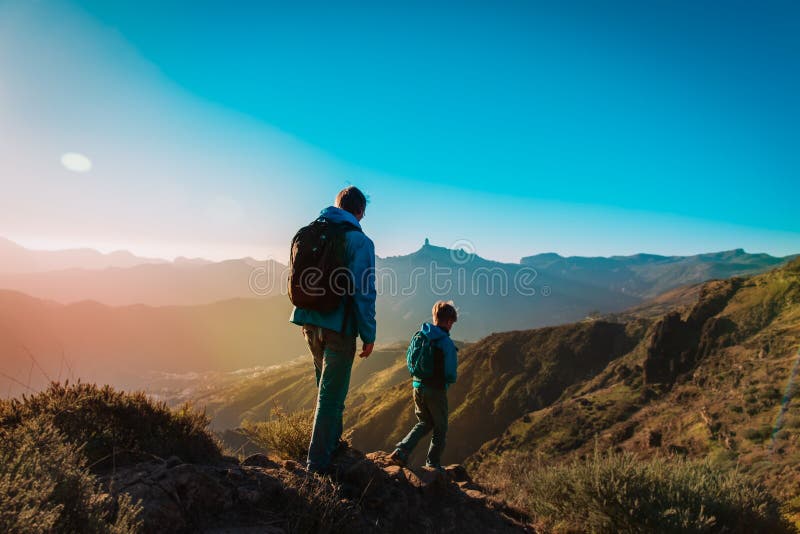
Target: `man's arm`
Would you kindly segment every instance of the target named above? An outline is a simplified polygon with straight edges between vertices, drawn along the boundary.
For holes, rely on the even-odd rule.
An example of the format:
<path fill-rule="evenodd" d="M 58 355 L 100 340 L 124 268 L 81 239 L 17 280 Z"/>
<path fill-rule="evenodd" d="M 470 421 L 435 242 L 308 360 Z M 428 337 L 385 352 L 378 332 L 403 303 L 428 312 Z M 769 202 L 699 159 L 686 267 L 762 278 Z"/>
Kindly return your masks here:
<path fill-rule="evenodd" d="M 359 357 L 365 358 L 369 356 L 375 341 L 376 335 L 375 306 L 376 297 L 375 280 L 375 262 L 374 245 L 370 239 L 362 234 L 357 234 L 352 241 L 353 247 L 350 267 L 353 274 L 355 291 L 353 296 L 354 308 L 359 336 L 364 344 L 363 350 Z"/>

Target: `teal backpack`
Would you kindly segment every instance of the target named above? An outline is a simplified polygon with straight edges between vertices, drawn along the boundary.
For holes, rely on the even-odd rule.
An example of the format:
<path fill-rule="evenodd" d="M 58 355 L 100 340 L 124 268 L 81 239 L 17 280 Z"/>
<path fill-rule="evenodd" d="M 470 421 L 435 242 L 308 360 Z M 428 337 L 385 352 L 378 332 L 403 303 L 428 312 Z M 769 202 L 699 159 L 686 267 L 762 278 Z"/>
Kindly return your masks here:
<path fill-rule="evenodd" d="M 433 356 L 434 350 L 428 337 L 419 330 L 412 338 L 407 351 L 407 366 L 410 373 L 413 377 L 421 379 L 432 377 L 434 371 Z"/>

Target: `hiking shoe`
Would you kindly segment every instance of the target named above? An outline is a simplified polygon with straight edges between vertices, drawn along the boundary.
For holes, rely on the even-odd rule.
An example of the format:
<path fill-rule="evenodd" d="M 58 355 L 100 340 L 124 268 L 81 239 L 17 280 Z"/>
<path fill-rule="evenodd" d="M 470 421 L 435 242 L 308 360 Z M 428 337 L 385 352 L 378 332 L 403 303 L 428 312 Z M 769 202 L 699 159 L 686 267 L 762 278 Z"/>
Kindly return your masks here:
<path fill-rule="evenodd" d="M 386 458 L 395 465 L 397 465 L 401 467 L 405 467 L 407 461 L 403 452 L 399 449 L 396 449 Z"/>
<path fill-rule="evenodd" d="M 446 471 L 443 466 L 439 465 L 441 464 L 436 465 L 428 462 L 426 462 L 425 467 L 429 469 L 435 470 L 442 473 L 445 473 Z"/>

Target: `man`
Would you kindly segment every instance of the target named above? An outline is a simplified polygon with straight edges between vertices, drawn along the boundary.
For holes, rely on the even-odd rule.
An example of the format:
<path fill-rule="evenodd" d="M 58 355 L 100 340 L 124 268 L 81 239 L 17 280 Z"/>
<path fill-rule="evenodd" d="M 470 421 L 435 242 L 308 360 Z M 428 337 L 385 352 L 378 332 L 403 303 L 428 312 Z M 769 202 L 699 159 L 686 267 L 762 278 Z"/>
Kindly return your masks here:
<path fill-rule="evenodd" d="M 334 205 L 324 209 L 320 215 L 320 220 L 341 228 L 344 233 L 344 266 L 351 283 L 351 291 L 344 295 L 335 309 L 327 313 L 295 306 L 289 321 L 301 326 L 314 360 L 318 391 L 314 425 L 306 465 L 311 472 L 324 473 L 328 471 L 333 453 L 339 445 L 342 433 L 344 402 L 348 392 L 351 370 L 356 350 L 356 336 L 361 338 L 363 345 L 360 357 L 367 358 L 372 352 L 376 335 L 375 308 L 376 293 L 374 282 L 375 255 L 373 242 L 361 231 L 360 221 L 364 218 L 367 201 L 365 195 L 358 188 L 350 186 L 339 192 Z"/>

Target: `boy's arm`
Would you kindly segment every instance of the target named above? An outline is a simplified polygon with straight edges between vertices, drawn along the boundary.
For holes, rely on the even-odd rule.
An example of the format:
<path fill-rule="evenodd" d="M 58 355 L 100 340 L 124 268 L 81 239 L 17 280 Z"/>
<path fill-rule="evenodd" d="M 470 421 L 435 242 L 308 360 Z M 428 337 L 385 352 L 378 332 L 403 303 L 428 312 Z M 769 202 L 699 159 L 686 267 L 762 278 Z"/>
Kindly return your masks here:
<path fill-rule="evenodd" d="M 458 363 L 457 354 L 458 350 L 453 342 L 447 337 L 447 342 L 443 344 L 444 360 L 444 365 L 445 383 L 450 384 L 455 383 L 457 378 L 457 367 Z"/>

